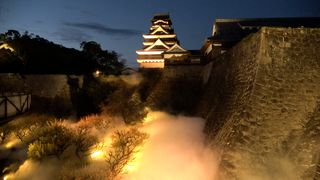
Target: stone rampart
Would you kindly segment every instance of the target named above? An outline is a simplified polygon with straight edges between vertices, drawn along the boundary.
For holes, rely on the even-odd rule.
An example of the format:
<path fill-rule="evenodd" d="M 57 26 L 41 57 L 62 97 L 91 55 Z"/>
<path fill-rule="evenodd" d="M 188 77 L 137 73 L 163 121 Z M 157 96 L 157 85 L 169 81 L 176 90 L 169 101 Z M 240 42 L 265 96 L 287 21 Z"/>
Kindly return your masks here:
<path fill-rule="evenodd" d="M 221 164 L 228 178 L 247 179 L 255 179 L 260 177 L 289 179 L 310 179 L 315 173 L 317 164 L 319 160 L 320 125 L 319 121 L 320 91 L 320 29 L 300 28 L 262 28 L 259 32 L 251 35 L 240 42 L 225 54 L 214 61 L 209 79 L 205 89 L 204 96 L 198 108 L 198 112 L 207 119 L 206 130 L 209 141 L 215 145 L 219 144 L 223 154 Z"/>

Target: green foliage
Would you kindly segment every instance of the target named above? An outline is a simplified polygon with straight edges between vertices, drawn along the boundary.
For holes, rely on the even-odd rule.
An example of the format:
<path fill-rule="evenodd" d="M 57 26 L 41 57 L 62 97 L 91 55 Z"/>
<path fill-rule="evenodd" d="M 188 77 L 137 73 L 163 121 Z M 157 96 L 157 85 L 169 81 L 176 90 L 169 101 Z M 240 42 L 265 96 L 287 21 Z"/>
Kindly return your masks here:
<path fill-rule="evenodd" d="M 139 131 L 135 128 L 133 128 L 129 130 L 123 130 L 117 131 L 113 134 L 112 139 L 112 143 L 110 151 L 108 152 L 108 156 L 106 157 L 106 161 L 108 168 L 108 179 L 112 179 L 116 178 L 119 174 L 123 172 L 124 168 L 129 162 L 135 160 L 133 159 L 134 154 L 138 152 L 139 148 L 148 137 L 148 135 Z"/>
<path fill-rule="evenodd" d="M 64 151 L 71 145 L 72 139 L 72 132 L 61 123 L 63 122 L 56 121 L 52 121 L 54 122 L 49 122 L 46 126 L 42 127 L 37 133 L 35 141 L 33 143 L 29 144 L 28 150 L 28 154 L 29 158 L 35 159 L 39 159 L 40 160 L 52 155 L 53 155 L 59 158 Z"/>
<path fill-rule="evenodd" d="M 30 144 L 28 147 L 28 157 L 34 159 L 43 159 L 43 158 L 54 154 L 56 148 L 54 144 L 50 143 L 43 143 L 40 141 L 35 141 L 35 142 Z"/>

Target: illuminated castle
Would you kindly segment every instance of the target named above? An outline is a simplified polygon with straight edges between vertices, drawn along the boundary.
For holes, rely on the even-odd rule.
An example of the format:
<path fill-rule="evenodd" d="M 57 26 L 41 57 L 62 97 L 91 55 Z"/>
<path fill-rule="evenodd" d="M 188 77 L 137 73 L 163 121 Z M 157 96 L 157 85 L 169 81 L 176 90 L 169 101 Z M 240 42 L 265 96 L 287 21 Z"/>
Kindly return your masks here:
<path fill-rule="evenodd" d="M 176 61 L 183 62 L 188 61 L 193 53 L 191 52 L 198 52 L 194 51 L 188 51 L 184 49 L 179 45 L 179 41 L 172 27 L 172 22 L 170 18 L 169 14 L 156 14 L 151 21 L 152 25 L 150 28 L 149 34 L 144 34 L 143 36 L 144 40 L 143 45 L 143 49 L 135 51 L 138 55 L 137 61 L 140 65 L 141 68 L 164 68 L 165 64 L 170 63 L 175 63 Z"/>

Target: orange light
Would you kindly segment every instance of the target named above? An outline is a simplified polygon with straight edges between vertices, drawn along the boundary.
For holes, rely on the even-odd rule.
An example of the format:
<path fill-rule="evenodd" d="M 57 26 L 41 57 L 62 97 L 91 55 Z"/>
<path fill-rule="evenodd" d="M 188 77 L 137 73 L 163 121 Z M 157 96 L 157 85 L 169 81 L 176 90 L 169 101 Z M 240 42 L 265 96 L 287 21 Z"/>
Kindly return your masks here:
<path fill-rule="evenodd" d="M 91 158 L 91 159 L 95 160 L 99 160 L 104 158 L 105 156 L 104 152 L 101 150 L 95 150 L 97 151 L 93 151 L 90 156 Z"/>
<path fill-rule="evenodd" d="M 135 170 L 139 167 L 139 162 L 141 162 L 142 154 L 142 150 L 143 150 L 142 146 L 140 146 L 135 149 L 135 153 L 133 154 L 131 159 L 129 161 L 124 167 L 122 170 L 122 173 L 126 174 L 127 173 L 133 172 Z"/>

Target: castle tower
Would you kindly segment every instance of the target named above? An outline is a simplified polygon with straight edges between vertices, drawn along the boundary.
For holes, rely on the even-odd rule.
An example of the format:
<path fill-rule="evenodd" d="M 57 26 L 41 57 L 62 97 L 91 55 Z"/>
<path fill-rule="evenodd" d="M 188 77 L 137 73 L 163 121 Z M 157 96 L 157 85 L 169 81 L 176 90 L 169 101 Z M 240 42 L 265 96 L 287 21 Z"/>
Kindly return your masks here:
<path fill-rule="evenodd" d="M 144 40 L 143 45 L 143 49 L 135 51 L 138 55 L 137 61 L 140 65 L 141 68 L 164 68 L 164 60 L 163 53 L 172 47 L 177 43 L 178 46 L 179 42 L 173 28 L 171 27 L 172 23 L 169 14 L 156 14 L 151 21 L 152 23 L 149 33 L 143 35 Z"/>

